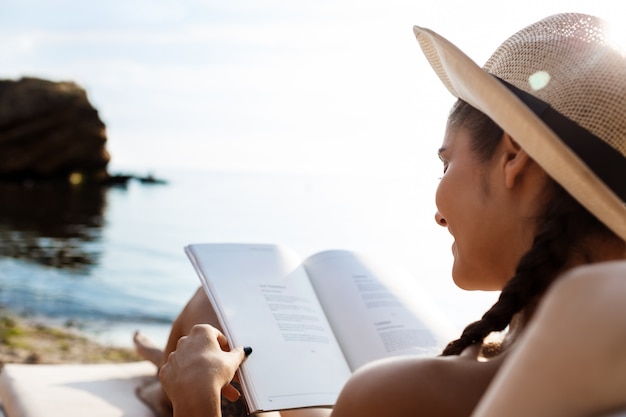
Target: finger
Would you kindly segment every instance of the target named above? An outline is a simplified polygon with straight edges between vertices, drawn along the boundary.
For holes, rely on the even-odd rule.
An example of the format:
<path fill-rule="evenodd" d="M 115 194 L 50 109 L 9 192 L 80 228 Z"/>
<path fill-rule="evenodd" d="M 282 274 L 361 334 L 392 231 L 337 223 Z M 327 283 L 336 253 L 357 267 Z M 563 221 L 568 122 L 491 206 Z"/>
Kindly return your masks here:
<path fill-rule="evenodd" d="M 222 345 L 221 338 L 225 338 L 219 330 L 210 325 L 206 324 L 197 324 L 192 327 L 188 335 L 180 338 L 177 345 L 177 350 L 186 339 L 191 338 L 195 340 L 203 340 L 210 346 L 215 347 L 219 346 L 221 350 L 223 350 Z"/>
<path fill-rule="evenodd" d="M 231 351 L 229 343 L 227 339 L 222 333 L 218 331 L 217 340 L 221 349 L 224 351 Z"/>
<path fill-rule="evenodd" d="M 189 335 L 196 334 L 201 334 L 210 339 L 216 339 L 217 335 L 222 333 L 212 326 L 208 324 L 196 324 L 189 330 Z"/>
<path fill-rule="evenodd" d="M 238 368 L 245 359 L 252 353 L 252 348 L 248 347 L 239 347 L 227 352 L 227 355 L 234 361 L 234 365 Z M 222 389 L 222 393 L 229 401 L 234 402 L 240 398 L 241 394 L 235 387 L 229 384 Z M 239 376 L 236 372 L 232 380 L 239 382 Z"/>
<path fill-rule="evenodd" d="M 230 384 L 225 386 L 222 390 L 222 395 L 231 402 L 236 402 L 241 396 L 240 392 L 233 386 Z"/>
<path fill-rule="evenodd" d="M 237 366 L 241 365 L 246 358 L 252 353 L 252 349 L 253 348 L 245 346 L 247 347 L 240 347 L 233 349 L 229 352 L 227 352 L 231 355 L 229 355 Z"/>
<path fill-rule="evenodd" d="M 173 353 L 175 351 L 180 349 L 181 347 L 185 342 L 189 336 L 183 336 L 179 338 L 176 345 L 176 349 L 174 351 L 170 352 L 170 357 L 172 352 Z"/>
<path fill-rule="evenodd" d="M 172 354 L 170 354 L 168 360 L 159 370 L 158 374 L 158 378 L 164 390 L 167 392 L 167 383 L 170 379 L 172 370 L 171 371 L 172 363 Z"/>

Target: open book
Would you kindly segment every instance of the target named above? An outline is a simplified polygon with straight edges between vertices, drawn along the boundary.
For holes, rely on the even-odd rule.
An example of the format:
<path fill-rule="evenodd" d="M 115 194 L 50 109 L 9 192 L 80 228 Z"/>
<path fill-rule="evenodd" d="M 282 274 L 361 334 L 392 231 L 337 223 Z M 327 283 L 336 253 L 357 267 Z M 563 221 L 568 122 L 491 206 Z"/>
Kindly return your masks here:
<path fill-rule="evenodd" d="M 251 346 L 255 352 L 244 362 L 240 370 L 241 385 L 251 413 L 285 409 L 333 405 L 341 389 L 353 371 L 365 363 L 381 358 L 401 354 L 436 355 L 454 334 L 440 315 L 429 309 L 429 301 L 413 277 L 400 269 L 386 267 L 353 252 L 338 250 L 320 252 L 302 261 L 293 251 L 281 246 L 250 244 L 192 244 L 185 248 L 218 315 L 223 331 L 233 346 Z"/>

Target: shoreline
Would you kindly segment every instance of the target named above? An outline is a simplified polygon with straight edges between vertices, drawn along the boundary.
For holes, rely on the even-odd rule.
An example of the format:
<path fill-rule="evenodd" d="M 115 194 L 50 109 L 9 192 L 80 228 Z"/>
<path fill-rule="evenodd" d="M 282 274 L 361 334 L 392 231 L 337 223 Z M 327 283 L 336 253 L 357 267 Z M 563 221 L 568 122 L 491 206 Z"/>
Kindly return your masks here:
<path fill-rule="evenodd" d="M 64 326 L 51 324 L 44 319 L 26 318 L 4 310 L 0 310 L 0 364 L 11 363 L 46 364 L 79 363 L 104 363 L 127 362 L 141 360 L 133 348 L 116 346 L 96 341 L 84 333 L 68 325 Z"/>

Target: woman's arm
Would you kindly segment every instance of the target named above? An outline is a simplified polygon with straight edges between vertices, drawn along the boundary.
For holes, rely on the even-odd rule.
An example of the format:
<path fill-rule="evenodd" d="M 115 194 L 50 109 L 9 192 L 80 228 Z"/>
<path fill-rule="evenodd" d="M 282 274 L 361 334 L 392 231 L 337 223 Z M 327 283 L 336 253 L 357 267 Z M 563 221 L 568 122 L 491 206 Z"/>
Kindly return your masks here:
<path fill-rule="evenodd" d="M 454 417 L 467 416 L 475 406 L 502 362 L 504 355 L 487 362 L 478 362 L 475 351 L 462 357 L 434 358 L 398 357 L 372 363 L 357 371 L 343 389 L 332 413 L 335 417 L 406 415 L 437 417 Z M 220 392 L 231 399 L 236 399 L 234 388 L 229 384 L 245 356 L 243 349 L 226 352 L 226 340 L 218 330 L 208 325 L 199 325 L 192 328 L 188 336 L 181 338 L 175 351 L 170 355 L 167 363 L 161 368 L 160 378 L 164 388 L 172 402 L 175 417 L 220 417 Z M 283 411 L 281 417 L 325 417 L 331 410 L 319 409 Z"/>
<path fill-rule="evenodd" d="M 233 379 L 238 368 L 250 351 L 239 348 L 229 350 L 226 339 L 220 331 L 209 325 L 197 325 L 192 328 L 188 336 L 183 337 L 179 340 L 176 350 L 170 354 L 168 360 L 160 370 L 159 375 L 163 388 L 172 402 L 173 412 L 174 417 L 221 417 L 221 394 L 232 400 L 236 400 L 240 393 L 230 384 Z"/>
<path fill-rule="evenodd" d="M 533 320 L 497 376 L 472 417 L 558 417 L 599 416 L 621 408 L 626 409 L 626 261 L 620 261 L 586 266 L 573 270 L 556 283 L 543 300 Z"/>

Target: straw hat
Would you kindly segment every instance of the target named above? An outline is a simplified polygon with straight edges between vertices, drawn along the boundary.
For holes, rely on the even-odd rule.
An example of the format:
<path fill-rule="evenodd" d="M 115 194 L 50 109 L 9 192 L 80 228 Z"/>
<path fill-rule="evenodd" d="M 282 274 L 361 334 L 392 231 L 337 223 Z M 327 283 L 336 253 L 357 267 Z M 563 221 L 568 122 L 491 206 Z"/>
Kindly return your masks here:
<path fill-rule="evenodd" d="M 451 93 L 486 114 L 517 141 L 524 150 L 555 180 L 594 215 L 625 241 L 626 234 L 626 55 L 611 43 L 606 22 L 591 16 L 579 14 L 558 14 L 546 18 L 523 29 L 505 41 L 490 58 L 482 69 L 454 45 L 433 31 L 415 26 L 414 31 L 422 49 L 434 70 Z"/>

